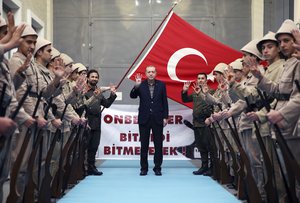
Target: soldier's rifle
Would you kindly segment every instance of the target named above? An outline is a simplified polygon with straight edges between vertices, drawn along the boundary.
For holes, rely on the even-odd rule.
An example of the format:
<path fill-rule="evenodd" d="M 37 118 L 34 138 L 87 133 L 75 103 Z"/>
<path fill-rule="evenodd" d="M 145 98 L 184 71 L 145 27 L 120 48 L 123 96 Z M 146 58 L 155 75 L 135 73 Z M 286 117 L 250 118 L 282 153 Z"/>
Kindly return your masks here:
<path fill-rule="evenodd" d="M 45 174 L 42 180 L 38 198 L 38 202 L 49 203 L 51 203 L 51 185 L 52 177 L 50 169 L 51 165 L 52 156 L 56 145 L 57 140 L 61 133 L 61 129 L 57 129 L 53 137 L 48 151 L 46 156 L 45 163 Z M 61 122 L 63 120 L 67 107 L 68 104 L 66 104 L 63 110 L 63 112 L 60 118 Z"/>
<path fill-rule="evenodd" d="M 213 130 L 210 127 L 211 134 L 215 133 L 213 134 L 217 135 L 215 137 L 217 141 L 219 146 L 219 150 L 221 155 L 220 164 L 219 162 L 220 168 L 220 183 L 223 184 L 227 184 L 232 183 L 232 179 L 229 172 L 229 168 L 226 163 L 225 158 L 226 155 L 225 154 L 224 146 L 220 138 L 216 128 L 214 124 L 212 124 Z M 222 130 L 221 128 L 220 130 Z"/>
<path fill-rule="evenodd" d="M 66 162 L 64 168 L 65 175 L 64 176 L 63 184 L 62 188 L 63 192 L 67 189 L 69 183 L 70 184 L 76 184 L 77 182 L 77 176 L 76 178 L 77 170 L 81 170 L 78 168 L 79 150 L 80 149 L 77 150 L 79 142 L 80 134 L 82 131 L 83 126 L 79 126 L 77 133 L 71 145 L 70 146 L 65 158 Z M 75 168 L 78 169 L 76 170 L 71 170 Z"/>
<path fill-rule="evenodd" d="M 278 202 L 278 196 L 275 182 L 274 169 L 271 162 L 270 158 L 266 150 L 266 148 L 259 130 L 258 124 L 254 121 L 253 122 L 255 129 L 255 133 L 257 140 L 259 144 L 266 170 L 266 180 L 264 184 L 264 188 L 266 192 L 267 198 L 267 202 L 274 203 Z M 254 112 L 254 110 L 250 104 L 248 97 L 245 97 L 245 99 L 247 106 L 247 111 L 250 112 Z"/>
<path fill-rule="evenodd" d="M 297 180 L 300 185 L 300 168 L 298 163 L 288 146 L 282 134 L 280 129 L 277 124 L 274 124 L 273 127 L 275 131 L 275 136 L 279 147 L 282 153 L 284 161 L 286 168 L 287 175 L 289 180 L 289 187 L 287 191 L 291 197 L 291 201 L 294 202 L 298 202 L 295 189 L 295 179 Z M 266 98 L 267 98 L 265 91 L 263 94 L 259 89 L 258 93 L 263 102 L 263 104 L 267 111 L 270 112 L 271 108 L 270 103 L 269 103 Z"/>
<path fill-rule="evenodd" d="M 298 90 L 299 93 L 300 91 L 300 84 L 298 80 L 296 80 L 294 81 L 296 86 Z"/>
<path fill-rule="evenodd" d="M 237 194 L 238 199 L 245 199 L 246 197 L 246 193 L 245 189 L 246 189 L 244 178 L 245 179 L 244 163 L 239 154 L 235 152 L 231 144 L 226 136 L 224 132 L 223 131 L 222 136 L 225 137 L 224 139 L 230 151 L 231 156 L 233 161 L 232 167 L 235 175 L 235 181 L 234 183 L 237 188 L 238 193 Z M 237 131 L 236 124 L 234 130 L 228 120 L 225 120 L 229 126 L 231 134 L 236 133 L 234 134 L 238 135 L 238 129 Z M 220 110 L 222 110 L 222 108 L 221 104 L 217 104 Z M 233 118 L 232 116 L 232 120 L 234 124 L 235 124 L 234 116 Z M 218 127 L 221 128 L 221 126 L 217 120 Z M 240 142 L 238 136 L 237 137 L 239 144 Z M 230 104 L 228 104 L 228 107 L 230 107 Z"/>
<path fill-rule="evenodd" d="M 1 136 L 0 143 L 0 151 L 2 150 L 1 146 L 5 146 L 6 144 L 6 147 L 2 148 L 5 150 L 4 155 L 4 159 L 2 164 L 1 162 L 0 174 L 2 174 L 4 166 L 5 162 L 6 164 L 6 159 L 10 157 L 8 154 L 10 153 L 11 147 L 10 149 L 10 144 L 12 139 L 12 135 L 9 135 L 7 140 L 6 136 Z M 27 90 L 26 91 L 22 97 L 15 110 L 10 116 L 11 119 L 14 120 L 16 120 L 15 119 L 24 103 L 28 95 L 31 90 L 32 86 L 28 86 Z"/>
<path fill-rule="evenodd" d="M 6 112 L 6 111 L 8 104 L 5 104 L 4 106 L 5 91 L 6 93 L 7 84 L 5 83 L 3 83 L 2 90 L 0 97 L 0 116 L 3 117 L 5 116 Z M 4 135 L 0 137 L 0 151 L 2 150 L 5 144 L 6 137 Z"/>
<path fill-rule="evenodd" d="M 247 196 L 249 203 L 262 203 L 262 199 L 260 194 L 256 183 L 254 179 L 252 171 L 250 162 L 248 157 L 245 151 L 242 146 L 238 136 L 232 127 L 228 119 L 225 119 L 226 122 L 230 128 L 232 136 L 234 140 L 240 154 L 242 161 L 240 164 L 244 163 L 242 164 L 245 166 L 246 172 L 244 179 L 245 180 Z M 218 107 L 222 110 L 221 106 Z"/>
<path fill-rule="evenodd" d="M 12 168 L 10 178 L 11 176 L 10 185 L 10 191 L 6 202 L 13 203 L 17 202 L 20 197 L 21 193 L 20 195 L 17 188 L 17 184 L 18 176 L 26 150 L 28 146 L 28 144 L 32 136 L 32 133 L 34 129 L 35 131 L 37 127 L 37 123 L 35 123 L 35 126 L 31 128 L 31 127 L 27 129 L 21 148 L 18 155 Z M 34 119 L 36 116 L 36 114 L 42 97 L 42 93 L 41 91 L 38 95 L 37 99 L 32 116 Z"/>
<path fill-rule="evenodd" d="M 225 156 L 224 154 L 220 156 L 222 156 L 222 160 L 218 159 L 219 160 L 213 160 L 214 162 L 214 166 L 213 175 L 214 179 L 220 182 L 226 182 L 226 181 L 224 178 L 223 181 L 221 176 L 220 176 L 222 172 L 220 171 L 225 170 L 226 170 L 227 167 L 225 161 Z M 187 120 L 185 120 L 183 121 L 185 125 L 194 131 L 195 130 L 193 124 Z M 213 135 L 213 140 L 214 138 L 213 133 L 209 126 L 208 128 L 212 137 Z M 223 147 L 222 143 L 218 143 L 220 147 Z M 220 163 L 223 161 L 224 161 L 224 163 Z M 224 148 L 223 150 L 224 153 Z M 212 160 L 212 157 L 211 158 Z"/>
<path fill-rule="evenodd" d="M 80 144 L 80 148 L 79 161 L 79 165 L 78 176 L 80 180 L 84 179 L 85 175 L 85 152 L 87 149 L 88 140 L 86 135 L 88 134 L 88 130 L 89 130 L 87 127 L 87 122 L 84 127 L 83 131 L 81 135 Z"/>
<path fill-rule="evenodd" d="M 65 172 L 64 167 L 66 163 L 66 157 L 70 147 L 74 140 L 76 136 L 78 129 L 77 127 L 74 127 L 72 130 L 70 135 L 65 145 L 63 147 L 61 142 L 61 151 L 59 161 L 58 169 L 56 172 L 52 181 L 51 188 L 51 193 L 53 197 L 57 198 L 61 197 L 62 193 L 63 193 L 62 189 L 63 185 L 63 181 Z M 62 139 L 59 140 L 62 142 Z"/>
<path fill-rule="evenodd" d="M 38 182 L 37 185 L 34 180 L 34 176 L 35 174 L 34 172 L 35 168 L 35 164 L 36 156 L 40 145 L 41 148 L 42 146 L 43 136 L 44 130 L 40 128 L 39 127 L 35 134 L 38 136 L 34 136 L 35 139 L 33 144 L 33 148 L 30 155 L 28 162 L 27 171 L 27 180 L 23 197 L 23 202 L 25 203 L 29 202 L 33 202 L 35 201 L 35 197 L 34 193 L 36 188 L 38 192 L 39 190 L 39 186 Z M 45 120 L 47 120 L 49 111 L 52 103 L 53 97 L 50 97 L 50 98 L 44 112 L 45 112 L 44 117 Z M 39 163 L 37 164 L 42 164 L 40 163 Z"/>
<path fill-rule="evenodd" d="M 237 157 L 237 155 L 228 139 L 225 134 L 219 122 L 217 120 L 216 122 L 217 124 L 220 129 L 220 134 L 221 132 L 222 137 L 226 144 L 229 150 L 230 154 L 232 158 L 232 168 L 234 172 L 234 175 L 237 180 L 237 187 L 238 193 L 237 197 L 240 199 L 244 199 L 245 197 L 245 190 L 244 181 L 245 174 L 242 160 L 238 160 Z M 216 129 L 215 125 L 213 124 L 212 124 L 215 129 Z M 239 161 L 239 165 L 238 163 Z"/>
<path fill-rule="evenodd" d="M 85 139 L 87 138 L 87 123 L 84 124 L 86 125 L 80 126 L 78 134 L 77 142 L 78 152 L 75 147 L 75 151 L 73 151 L 73 158 L 72 163 L 70 169 L 70 176 L 69 180 L 65 179 L 68 181 L 68 184 L 76 184 L 79 179 L 83 179 L 85 174 L 85 163 L 84 165 L 85 158 L 85 154 L 87 143 Z M 72 170 L 72 168 L 76 168 L 79 170 Z"/>
<path fill-rule="evenodd" d="M 7 84 L 5 83 L 3 83 L 2 90 L 0 97 L 0 116 L 3 117 L 5 116 L 6 108 L 6 104 L 4 108 L 4 100 L 7 87 Z"/>

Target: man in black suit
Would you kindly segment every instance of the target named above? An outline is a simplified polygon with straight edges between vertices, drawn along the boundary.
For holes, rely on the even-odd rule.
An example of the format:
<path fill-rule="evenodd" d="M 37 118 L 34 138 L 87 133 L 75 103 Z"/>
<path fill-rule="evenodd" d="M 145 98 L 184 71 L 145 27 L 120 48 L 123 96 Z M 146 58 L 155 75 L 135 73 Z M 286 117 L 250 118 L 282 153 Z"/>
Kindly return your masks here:
<path fill-rule="evenodd" d="M 163 145 L 163 127 L 167 125 L 168 119 L 168 106 L 166 88 L 165 84 L 161 81 L 155 79 L 157 74 L 155 66 L 148 66 L 145 73 L 148 80 L 141 81 L 142 75 L 138 73 L 135 78 L 136 83 L 133 89 L 131 90 L 130 95 L 131 98 L 135 98 L 140 97 L 140 102 L 138 118 L 139 129 L 141 145 L 141 149 L 140 160 L 141 170 L 140 175 L 142 176 L 147 175 L 148 169 L 148 155 L 150 134 L 150 130 L 152 130 L 155 151 L 154 158 L 154 163 L 155 165 L 153 169 L 156 175 L 161 176 L 161 166 L 163 159 L 163 155 L 162 151 Z"/>

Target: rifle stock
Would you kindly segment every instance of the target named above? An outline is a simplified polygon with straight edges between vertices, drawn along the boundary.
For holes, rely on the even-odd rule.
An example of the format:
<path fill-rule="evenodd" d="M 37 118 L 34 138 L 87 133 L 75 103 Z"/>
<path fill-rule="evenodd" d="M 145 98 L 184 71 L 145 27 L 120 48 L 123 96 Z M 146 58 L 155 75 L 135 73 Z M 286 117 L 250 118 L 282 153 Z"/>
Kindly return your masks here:
<path fill-rule="evenodd" d="M 79 180 L 80 180 L 84 179 L 85 175 L 85 152 L 87 149 L 87 140 L 85 135 L 86 135 L 87 128 L 87 124 L 85 124 L 83 131 L 81 135 L 81 137 L 80 142 L 81 140 L 80 147 L 80 152 L 79 156 L 80 154 L 79 161 L 79 166 L 81 169 L 82 170 L 78 170 L 79 176 Z"/>
<path fill-rule="evenodd" d="M 291 196 L 289 197 L 292 202 L 298 202 L 295 189 L 295 179 L 297 180 L 300 185 L 300 168 L 294 156 L 290 150 L 277 124 L 274 124 L 273 127 L 275 131 L 275 136 L 278 144 L 283 156 L 284 161 L 286 168 L 287 175 L 289 180 L 289 188 L 285 188 L 287 189 L 287 194 Z M 262 100 L 264 105 L 268 112 L 270 112 L 271 108 L 271 107 L 266 98 L 266 94 L 265 92 L 263 93 L 259 90 L 257 91 Z"/>
<path fill-rule="evenodd" d="M 10 191 L 6 202 L 13 203 L 17 202 L 20 197 L 20 194 L 17 189 L 17 184 L 18 174 L 20 170 L 25 152 L 26 150 L 31 137 L 32 132 L 32 128 L 28 128 L 26 133 L 20 150 L 18 155 L 12 168 L 10 178 L 11 176 L 10 187 Z M 35 117 L 42 97 L 42 92 L 40 92 L 33 112 L 32 117 Z M 37 128 L 37 124 L 36 123 L 34 128 Z"/>
<path fill-rule="evenodd" d="M 71 145 L 73 142 L 75 138 L 74 139 L 74 135 L 77 131 L 77 129 L 78 128 L 74 127 L 71 132 L 71 134 L 67 142 L 64 146 L 61 153 L 59 161 L 59 166 L 57 172 L 56 172 L 52 182 L 51 189 L 52 196 L 56 198 L 60 197 L 63 193 L 63 181 L 65 172 L 64 168 L 67 163 L 66 161 L 66 157 Z"/>
<path fill-rule="evenodd" d="M 67 188 L 69 183 L 70 184 L 76 184 L 77 180 L 76 173 L 77 170 L 73 170 L 71 169 L 75 168 L 79 169 L 77 167 L 79 155 L 78 156 L 79 150 L 77 152 L 77 147 L 79 143 L 80 134 L 82 127 L 81 125 L 78 129 L 77 133 L 70 146 L 66 155 L 66 163 L 64 167 L 65 175 L 64 177 L 62 190 L 65 191 Z"/>
<path fill-rule="evenodd" d="M 300 85 L 298 80 L 296 80 L 294 81 L 298 90 L 299 93 L 300 91 Z"/>
<path fill-rule="evenodd" d="M 230 154 L 232 158 L 232 163 L 233 161 L 232 168 L 234 172 L 236 178 L 237 176 L 238 182 L 237 186 L 238 192 L 238 198 L 240 199 L 244 199 L 245 195 L 245 189 L 243 180 L 245 176 L 243 165 L 240 161 L 240 163 L 238 166 L 237 156 L 233 148 L 225 134 L 222 130 L 220 131 L 222 136 L 229 150 Z M 219 122 L 218 121 L 216 122 L 219 128 L 221 128 L 221 126 Z M 215 125 L 213 124 L 214 129 L 216 129 Z M 240 165 L 240 168 L 239 166 Z"/>
<path fill-rule="evenodd" d="M 285 159 L 287 162 L 287 166 L 288 164 L 290 168 L 299 184 L 300 184 L 300 168 L 298 163 L 290 149 L 287 144 L 277 124 L 274 124 L 275 134 L 277 140 L 280 148 L 283 153 L 284 157 L 285 155 Z M 269 104 L 266 102 L 265 95 L 261 95 L 263 94 L 260 91 L 260 96 L 261 96 L 265 104 L 265 106 L 268 112 L 269 112 L 271 108 Z"/>
<path fill-rule="evenodd" d="M 272 164 L 269 156 L 266 150 L 266 148 L 259 130 L 259 128 L 256 122 L 254 120 L 253 123 L 255 127 L 255 133 L 257 140 L 259 144 L 266 170 L 267 180 L 265 181 L 264 188 L 266 192 L 267 197 L 267 201 L 270 202 L 274 203 L 278 202 L 278 198 L 276 186 L 274 180 L 275 178 L 274 173 L 274 169 L 272 166 Z M 249 102 L 248 97 L 245 97 L 245 100 L 250 111 L 254 111 L 254 109 L 252 109 Z"/>
<path fill-rule="evenodd" d="M 262 199 L 255 181 L 253 177 L 253 175 L 251 167 L 250 162 L 245 151 L 242 146 L 240 141 L 238 135 L 233 129 L 228 119 L 225 119 L 226 122 L 230 128 L 232 136 L 234 140 L 240 154 L 242 160 L 241 164 L 243 163 L 245 167 L 246 170 L 245 181 L 247 187 L 246 188 L 248 200 L 251 203 L 262 203 Z"/>
<path fill-rule="evenodd" d="M 27 182 L 25 188 L 23 200 L 24 203 L 30 202 L 34 202 L 35 200 L 34 191 L 39 188 L 39 185 L 34 182 L 34 168 L 36 157 L 39 147 L 39 145 L 41 149 L 42 145 L 43 135 L 44 131 L 43 130 L 39 128 L 36 133 L 37 133 L 36 139 L 34 141 L 33 149 L 32 149 L 28 163 L 27 170 L 27 177 L 28 175 Z M 45 113 L 44 118 L 47 119 L 49 110 L 50 110 L 51 105 L 53 97 L 51 97 L 45 110 Z M 39 165 L 41 164 L 40 162 Z"/>
<path fill-rule="evenodd" d="M 10 145 L 12 138 L 13 135 L 9 135 L 8 137 L 8 140 L 6 140 L 7 138 L 5 136 L 1 136 L 2 139 L 0 139 L 0 152 L 3 148 L 1 147 L 6 145 L 4 155 L 4 160 L 2 164 L 1 163 L 0 174 L 4 173 L 3 172 L 3 169 L 6 162 L 6 159 L 10 157 L 9 155 L 10 151 L 11 150 Z M 25 93 L 18 104 L 18 105 L 15 110 L 10 116 L 10 117 L 14 121 L 18 113 L 25 101 L 32 87 L 33 86 L 28 86 L 28 87 Z"/>
<path fill-rule="evenodd" d="M 50 147 L 47 153 L 45 161 L 45 174 L 42 180 L 40 192 L 39 193 L 38 202 L 49 203 L 51 203 L 51 189 L 50 187 L 52 178 L 50 170 L 51 159 L 54 151 L 59 132 L 60 131 L 56 131 L 50 145 Z"/>
<path fill-rule="evenodd" d="M 220 172 L 220 183 L 223 184 L 228 184 L 232 182 L 232 179 L 229 172 L 229 168 L 226 163 L 225 158 L 225 153 L 223 144 L 219 136 L 215 127 L 216 126 L 212 126 L 214 127 L 214 131 L 216 136 L 215 137 L 217 141 L 219 146 L 219 150 L 221 155 L 221 159 L 219 161 L 220 168 L 219 166 Z M 212 130 L 211 129 L 211 134 L 213 134 Z"/>
<path fill-rule="evenodd" d="M 7 84 L 5 83 L 3 83 L 2 90 L 0 97 L 0 116 L 3 117 L 5 116 L 6 108 L 7 107 L 3 107 L 3 102 L 5 97 L 6 87 L 7 89 Z"/>

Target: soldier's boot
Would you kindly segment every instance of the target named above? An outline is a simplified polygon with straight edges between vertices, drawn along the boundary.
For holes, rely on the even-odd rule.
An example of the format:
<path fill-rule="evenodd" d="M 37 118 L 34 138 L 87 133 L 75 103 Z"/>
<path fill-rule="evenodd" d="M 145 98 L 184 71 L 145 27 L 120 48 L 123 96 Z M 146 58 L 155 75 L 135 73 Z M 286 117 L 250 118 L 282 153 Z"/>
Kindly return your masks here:
<path fill-rule="evenodd" d="M 94 166 L 96 165 L 93 165 L 89 164 L 88 167 L 87 174 L 90 175 L 100 176 L 103 174 L 100 170 L 99 172 L 96 167 Z"/>
<path fill-rule="evenodd" d="M 209 168 L 208 167 L 208 163 L 202 163 L 202 164 L 201 168 L 196 171 L 193 171 L 193 174 L 196 175 L 201 175 L 205 173 Z"/>

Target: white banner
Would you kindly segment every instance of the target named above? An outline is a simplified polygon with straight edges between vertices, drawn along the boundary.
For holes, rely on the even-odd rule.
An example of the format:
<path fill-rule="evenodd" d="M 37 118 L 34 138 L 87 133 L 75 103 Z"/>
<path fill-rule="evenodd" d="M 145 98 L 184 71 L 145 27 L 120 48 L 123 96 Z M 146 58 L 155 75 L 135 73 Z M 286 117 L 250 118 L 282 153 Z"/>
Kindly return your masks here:
<path fill-rule="evenodd" d="M 109 108 L 104 110 L 102 114 L 101 139 L 97 154 L 97 158 L 104 159 L 139 159 L 140 151 L 139 130 L 137 122 L 138 110 L 138 105 L 113 105 Z M 163 152 L 164 159 L 172 159 L 187 160 L 189 156 L 186 155 L 186 151 L 188 147 L 189 152 L 194 150 L 197 153 L 193 153 L 196 159 L 198 154 L 196 149 L 191 145 L 194 141 L 194 131 L 184 125 L 183 121 L 185 120 L 192 121 L 192 110 L 186 107 L 177 105 L 174 105 L 169 107 L 169 122 L 163 131 L 164 135 Z M 149 154 L 149 160 L 153 159 L 154 151 L 154 146 L 152 141 L 150 141 Z"/>

